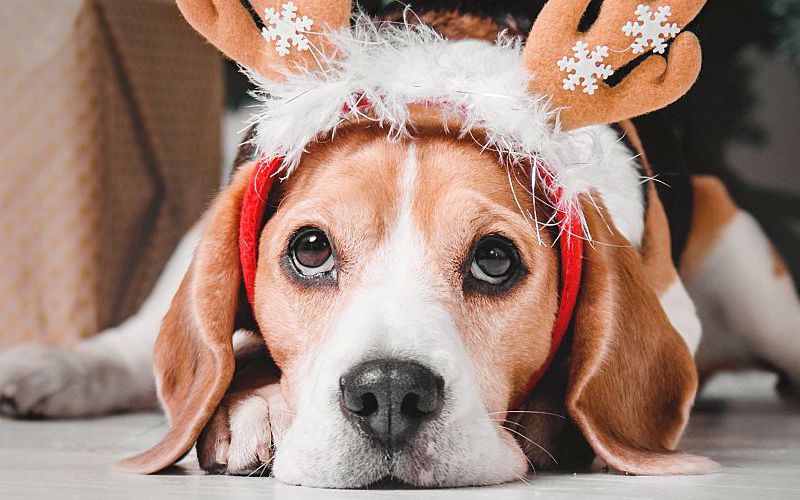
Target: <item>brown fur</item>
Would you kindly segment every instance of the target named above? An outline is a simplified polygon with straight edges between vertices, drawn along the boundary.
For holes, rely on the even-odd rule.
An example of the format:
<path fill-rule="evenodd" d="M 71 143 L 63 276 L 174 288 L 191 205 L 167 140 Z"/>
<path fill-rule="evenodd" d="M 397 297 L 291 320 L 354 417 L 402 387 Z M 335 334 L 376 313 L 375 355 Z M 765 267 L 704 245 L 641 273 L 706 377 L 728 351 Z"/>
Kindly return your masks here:
<path fill-rule="evenodd" d="M 654 291 L 660 296 L 678 279 L 678 273 L 673 264 L 671 238 L 667 216 L 656 189 L 654 180 L 648 180 L 645 185 L 645 193 L 646 207 L 644 233 L 642 239 L 641 251 L 644 274 Z M 638 133 L 632 123 L 627 120 L 618 124 L 626 141 L 635 152 L 643 175 L 649 177 L 653 176 L 653 171 L 648 160 Z"/>
<path fill-rule="evenodd" d="M 696 273 L 699 266 L 715 246 L 723 230 L 734 218 L 739 212 L 739 208 L 735 204 L 724 185 L 718 178 L 710 176 L 694 176 L 692 180 L 694 191 L 694 206 L 690 232 L 686 247 L 680 263 L 680 271 L 682 276 L 691 276 Z"/>
<path fill-rule="evenodd" d="M 718 177 L 700 175 L 691 177 L 694 190 L 694 215 L 686 250 L 681 262 L 681 273 L 690 276 L 695 273 L 699 265 L 715 247 L 718 240 L 723 230 L 741 211 L 729 193 L 723 182 Z M 788 275 L 788 267 L 783 257 L 777 249 L 771 245 L 770 250 L 773 263 L 773 276 L 779 278 Z"/>
<path fill-rule="evenodd" d="M 418 15 L 404 15 L 403 11 L 397 11 L 383 19 L 393 22 L 403 22 L 404 19 L 413 24 L 422 23 L 432 28 L 448 39 L 476 39 L 495 42 L 502 27 L 490 18 L 449 11 L 428 11 Z M 523 33 L 512 33 L 521 35 Z"/>
<path fill-rule="evenodd" d="M 586 245 L 585 275 L 575 316 L 571 371 L 567 402 L 569 412 L 598 456 L 615 469 L 636 474 L 694 473 L 714 469 L 713 461 L 672 451 L 686 424 L 697 387 L 697 380 L 693 360 L 685 344 L 665 315 L 654 292 L 647 284 L 640 257 L 619 233 L 607 216 L 603 216 L 589 204 L 584 204 L 584 211 L 595 244 Z"/>
<path fill-rule="evenodd" d="M 773 276 L 780 278 L 788 275 L 788 267 L 785 260 L 781 254 L 774 245 L 770 245 L 770 250 L 773 262 Z"/>

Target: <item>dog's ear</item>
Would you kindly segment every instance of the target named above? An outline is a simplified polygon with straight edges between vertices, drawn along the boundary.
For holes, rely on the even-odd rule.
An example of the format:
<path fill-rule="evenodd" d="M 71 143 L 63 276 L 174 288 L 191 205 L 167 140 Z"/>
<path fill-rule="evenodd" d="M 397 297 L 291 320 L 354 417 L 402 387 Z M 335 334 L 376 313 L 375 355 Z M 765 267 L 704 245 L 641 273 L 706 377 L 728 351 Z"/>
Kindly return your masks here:
<path fill-rule="evenodd" d="M 705 473 L 717 468 L 713 461 L 674 450 L 687 422 L 697 389 L 696 369 L 689 350 L 668 319 L 644 274 L 640 254 L 616 229 L 602 206 L 584 202 L 584 213 L 592 241 L 585 242 L 584 276 L 574 320 L 569 380 L 566 401 L 567 409 L 596 454 L 614 469 L 628 473 L 650 475 Z"/>
<path fill-rule="evenodd" d="M 121 462 L 120 468 L 129 472 L 146 474 L 156 472 L 172 465 L 183 457 L 191 448 L 228 388 L 234 372 L 233 334 L 236 327 L 237 311 L 242 300 L 238 237 L 242 203 L 255 162 L 239 167 L 228 187 L 217 197 L 205 217 L 202 237 L 191 264 L 164 320 L 154 348 L 154 363 L 160 394 L 170 425 L 170 430 L 162 440 L 150 450 Z"/>

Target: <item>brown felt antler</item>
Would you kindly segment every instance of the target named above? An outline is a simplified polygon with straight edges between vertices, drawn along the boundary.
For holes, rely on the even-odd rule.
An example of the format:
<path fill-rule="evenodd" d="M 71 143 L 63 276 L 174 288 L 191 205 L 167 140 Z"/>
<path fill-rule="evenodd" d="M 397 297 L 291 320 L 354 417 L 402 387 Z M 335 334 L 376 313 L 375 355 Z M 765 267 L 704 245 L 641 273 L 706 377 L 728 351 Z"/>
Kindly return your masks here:
<path fill-rule="evenodd" d="M 604 0 L 595 21 L 587 31 L 581 32 L 578 27 L 591 0 L 550 0 L 539 14 L 523 52 L 523 62 L 532 73 L 531 92 L 551 97 L 553 106 L 561 108 L 560 117 L 562 129 L 572 129 L 594 124 L 614 123 L 662 108 L 675 101 L 689 89 L 699 74 L 701 59 L 699 40 L 691 33 L 682 31 L 670 44 L 668 60 L 656 53 L 663 53 L 667 41 L 696 16 L 707 0 Z M 640 56 L 651 53 L 613 88 L 604 82 L 605 78 Z M 648 27 L 656 28 L 662 34 L 651 38 Z"/>
<path fill-rule="evenodd" d="M 348 27 L 351 10 L 351 0 L 177 0 L 177 4 L 188 22 L 226 55 L 243 66 L 268 78 L 280 78 L 285 68 L 314 68 L 320 51 L 326 50 L 325 32 Z"/>

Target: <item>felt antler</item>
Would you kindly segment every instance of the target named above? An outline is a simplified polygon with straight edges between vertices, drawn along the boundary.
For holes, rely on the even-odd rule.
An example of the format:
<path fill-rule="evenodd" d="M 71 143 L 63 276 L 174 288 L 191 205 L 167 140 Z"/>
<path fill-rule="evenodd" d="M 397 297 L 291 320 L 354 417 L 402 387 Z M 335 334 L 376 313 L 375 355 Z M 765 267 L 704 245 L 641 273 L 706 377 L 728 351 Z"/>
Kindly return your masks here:
<path fill-rule="evenodd" d="M 313 68 L 319 51 L 326 51 L 326 41 L 322 33 L 349 27 L 351 0 L 177 0 L 177 4 L 188 22 L 226 55 L 243 66 L 267 78 L 280 79 L 285 68 Z"/>
<path fill-rule="evenodd" d="M 588 125 L 612 123 L 644 114 L 662 108 L 675 101 L 689 89 L 699 75 L 701 56 L 699 40 L 690 32 L 677 33 L 703 8 L 706 0 L 604 0 L 597 19 L 586 32 L 577 31 L 579 24 L 591 0 L 550 0 L 544 7 L 536 20 L 523 53 L 523 63 L 532 71 L 531 92 L 551 97 L 553 106 L 561 108 L 560 118 L 563 129 L 572 129 Z M 647 51 L 654 53 L 645 59 L 616 86 L 610 87 L 603 80 Z M 654 54 L 663 54 L 668 39 L 677 36 L 669 48 L 669 59 Z"/>

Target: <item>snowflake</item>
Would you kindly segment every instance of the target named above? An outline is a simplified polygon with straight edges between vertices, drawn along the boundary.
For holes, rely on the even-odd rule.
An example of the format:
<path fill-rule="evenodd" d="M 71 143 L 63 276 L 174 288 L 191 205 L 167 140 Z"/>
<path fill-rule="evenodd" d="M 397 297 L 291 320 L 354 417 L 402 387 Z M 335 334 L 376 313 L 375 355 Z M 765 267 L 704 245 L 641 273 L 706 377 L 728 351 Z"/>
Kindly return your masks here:
<path fill-rule="evenodd" d="M 668 5 L 658 7 L 657 12 L 651 12 L 651 7 L 639 4 L 635 12 L 638 17 L 637 22 L 627 22 L 622 29 L 627 37 L 638 36 L 630 46 L 635 54 L 640 54 L 652 47 L 654 53 L 663 54 L 667 46 L 666 41 L 676 36 L 680 31 L 678 24 L 666 22 L 671 15 L 671 9 Z"/>
<path fill-rule="evenodd" d="M 282 10 L 279 14 L 274 8 L 266 8 L 266 16 L 269 26 L 262 28 L 262 34 L 267 41 L 278 41 L 275 45 L 278 53 L 282 58 L 290 53 L 290 47 L 293 46 L 299 51 L 303 51 L 310 50 L 310 44 L 309 40 L 305 35 L 311 28 L 313 21 L 305 15 L 299 18 L 296 15 L 298 8 L 293 2 L 290 1 L 282 5 Z"/>
<path fill-rule="evenodd" d="M 608 57 L 608 46 L 596 46 L 594 50 L 590 53 L 588 49 L 588 45 L 584 42 L 578 41 L 572 49 L 575 57 L 568 59 L 566 55 L 560 60 L 557 63 L 561 71 L 566 71 L 571 73 L 563 81 L 563 88 L 566 90 L 575 90 L 578 85 L 583 86 L 583 92 L 592 95 L 598 87 L 596 82 L 598 78 L 604 80 L 613 74 L 613 70 L 610 65 L 605 65 L 601 64 L 604 58 Z"/>

